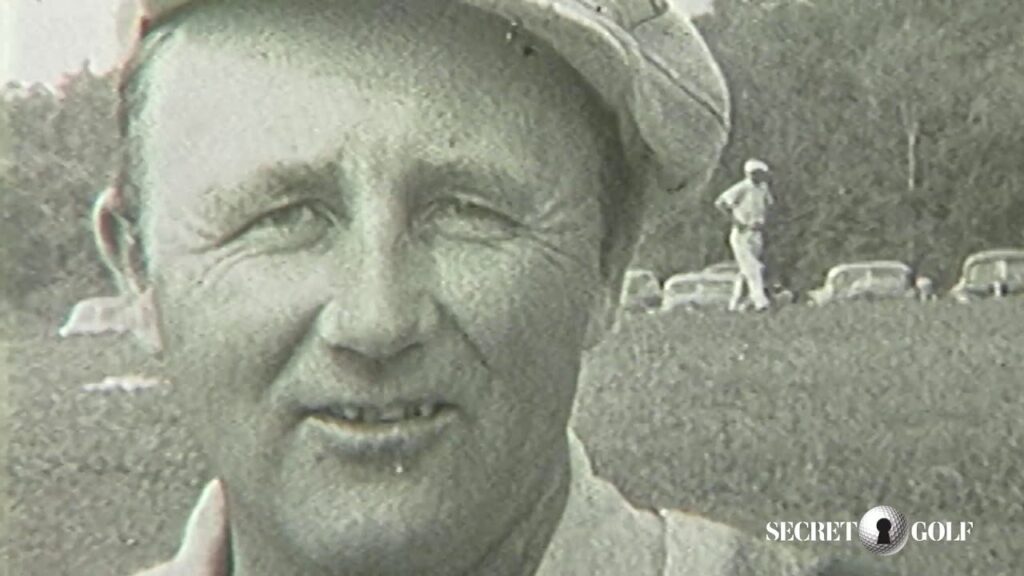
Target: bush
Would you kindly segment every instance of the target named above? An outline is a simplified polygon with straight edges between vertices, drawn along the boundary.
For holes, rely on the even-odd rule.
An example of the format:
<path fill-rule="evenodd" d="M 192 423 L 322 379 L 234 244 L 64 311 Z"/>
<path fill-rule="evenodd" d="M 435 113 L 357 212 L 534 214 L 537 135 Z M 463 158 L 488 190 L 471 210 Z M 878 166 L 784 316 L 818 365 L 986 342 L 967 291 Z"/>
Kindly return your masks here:
<path fill-rule="evenodd" d="M 71 286 L 90 292 L 103 289 L 104 273 L 94 252 L 89 225 L 91 206 L 96 193 L 107 185 L 118 144 L 115 120 L 115 98 L 110 78 L 94 76 L 86 69 L 66 81 L 56 93 L 38 86 L 26 90 L 8 85 L 2 103 L 3 132 L 11 145 L 4 150 L 0 170 L 0 214 L 3 224 L 0 234 L 0 297 L 14 305 L 42 310 L 53 307 L 40 294 Z"/>

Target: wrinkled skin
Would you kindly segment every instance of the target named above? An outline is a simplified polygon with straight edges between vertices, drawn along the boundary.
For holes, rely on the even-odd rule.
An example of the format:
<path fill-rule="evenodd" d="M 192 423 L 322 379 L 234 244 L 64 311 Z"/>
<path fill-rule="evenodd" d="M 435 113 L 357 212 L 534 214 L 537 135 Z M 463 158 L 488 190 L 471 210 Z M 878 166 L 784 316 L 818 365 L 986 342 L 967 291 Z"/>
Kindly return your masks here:
<path fill-rule="evenodd" d="M 614 144 L 609 116 L 567 65 L 541 50 L 528 57 L 505 40 L 505 22 L 427 1 L 396 6 L 372 2 L 281 2 L 276 9 L 240 11 L 238 2 L 215 3 L 187 18 L 143 71 L 148 98 L 136 128 L 146 169 L 136 176 L 145 198 L 140 227 L 167 375 L 227 494 L 235 576 L 310 574 L 530 574 L 563 510 L 567 477 L 565 432 L 576 388 L 581 352 L 599 338 L 613 290 L 601 272 L 602 217 L 599 201 Z M 325 403 L 382 404 L 425 397 L 443 400 L 450 420 L 428 446 L 398 456 L 340 453 L 309 416 L 311 407 Z"/>

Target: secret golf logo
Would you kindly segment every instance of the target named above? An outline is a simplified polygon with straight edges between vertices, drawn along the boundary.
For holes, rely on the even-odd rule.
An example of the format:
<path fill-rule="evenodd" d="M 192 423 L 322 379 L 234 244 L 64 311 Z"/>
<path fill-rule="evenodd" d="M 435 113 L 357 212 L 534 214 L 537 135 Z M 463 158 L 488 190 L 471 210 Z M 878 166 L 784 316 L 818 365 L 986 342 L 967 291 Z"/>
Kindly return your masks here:
<path fill-rule="evenodd" d="M 808 521 L 771 521 L 766 524 L 766 540 L 773 542 L 811 542 L 822 543 L 859 541 L 868 551 L 881 556 L 891 556 L 901 551 L 910 540 L 921 542 L 967 542 L 973 527 L 973 521 L 922 521 L 910 522 L 905 515 L 891 506 L 880 505 L 870 509 L 857 521 L 848 520 Z"/>

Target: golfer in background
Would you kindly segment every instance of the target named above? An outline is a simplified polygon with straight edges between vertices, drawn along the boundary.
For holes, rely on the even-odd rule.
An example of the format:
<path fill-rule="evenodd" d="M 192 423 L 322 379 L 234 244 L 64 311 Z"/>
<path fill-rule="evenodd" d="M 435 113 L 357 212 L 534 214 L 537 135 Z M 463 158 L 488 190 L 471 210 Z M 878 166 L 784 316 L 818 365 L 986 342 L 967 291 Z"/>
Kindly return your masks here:
<path fill-rule="evenodd" d="M 768 209 L 774 202 L 769 186 L 769 168 L 762 160 L 750 159 L 744 165 L 745 178 L 721 194 L 715 202 L 715 207 L 732 218 L 732 228 L 729 240 L 739 272 L 729 306 L 730 311 L 740 310 L 746 291 L 756 311 L 765 311 L 771 306 L 764 287 L 763 240 L 763 228 L 766 222 Z"/>

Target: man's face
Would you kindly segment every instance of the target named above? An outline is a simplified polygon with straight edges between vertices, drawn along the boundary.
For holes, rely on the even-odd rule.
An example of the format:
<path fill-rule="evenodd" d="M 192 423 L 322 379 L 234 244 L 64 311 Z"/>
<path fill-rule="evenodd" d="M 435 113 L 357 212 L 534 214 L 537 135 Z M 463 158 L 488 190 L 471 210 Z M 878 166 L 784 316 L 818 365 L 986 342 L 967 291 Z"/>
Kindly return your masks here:
<path fill-rule="evenodd" d="M 279 2 L 279 12 L 257 17 L 232 3 L 214 4 L 188 19 L 145 70 L 149 97 L 142 113 L 145 205 L 142 217 L 143 238 L 166 346 L 166 365 L 190 421 L 229 491 L 235 527 L 279 535 L 292 552 L 319 564 L 378 573 L 457 569 L 491 546 L 531 509 L 564 462 L 565 431 L 573 400 L 583 344 L 599 284 L 601 168 L 613 143 L 603 128 L 608 118 L 566 65 L 540 50 L 530 56 L 506 41 L 503 23 L 462 9 L 442 9 L 433 2 L 392 4 Z"/>

